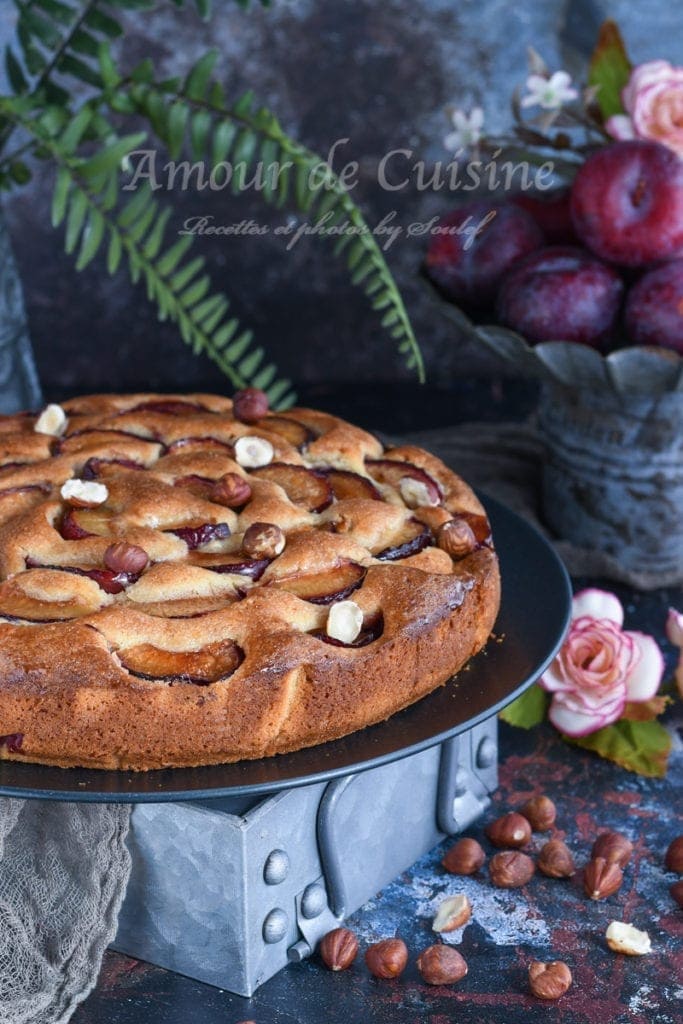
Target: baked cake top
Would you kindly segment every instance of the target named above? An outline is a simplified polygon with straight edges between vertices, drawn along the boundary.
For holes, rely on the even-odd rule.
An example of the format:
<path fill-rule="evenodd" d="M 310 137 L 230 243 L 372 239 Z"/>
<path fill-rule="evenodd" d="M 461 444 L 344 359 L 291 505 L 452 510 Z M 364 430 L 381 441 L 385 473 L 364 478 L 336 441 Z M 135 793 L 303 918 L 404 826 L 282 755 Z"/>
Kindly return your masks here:
<path fill-rule="evenodd" d="M 264 657 L 286 630 L 305 633 L 333 646 L 359 647 L 371 643 L 392 621 L 392 566 L 402 590 L 406 566 L 437 577 L 454 576 L 447 599 L 455 604 L 469 584 L 458 563 L 492 541 L 483 508 L 466 485 L 437 459 L 412 445 L 386 449 L 376 437 L 333 416 L 306 409 L 270 413 L 263 393 L 250 389 L 229 399 L 212 395 L 97 395 L 74 399 L 36 414 L 22 414 L 0 418 L 0 652 L 22 642 L 10 624 L 42 629 L 45 644 L 61 646 L 67 660 L 74 639 L 66 624 L 77 622 L 97 630 L 118 666 L 139 679 L 180 681 L 206 685 L 227 678 L 240 666 L 249 636 L 261 636 Z"/>

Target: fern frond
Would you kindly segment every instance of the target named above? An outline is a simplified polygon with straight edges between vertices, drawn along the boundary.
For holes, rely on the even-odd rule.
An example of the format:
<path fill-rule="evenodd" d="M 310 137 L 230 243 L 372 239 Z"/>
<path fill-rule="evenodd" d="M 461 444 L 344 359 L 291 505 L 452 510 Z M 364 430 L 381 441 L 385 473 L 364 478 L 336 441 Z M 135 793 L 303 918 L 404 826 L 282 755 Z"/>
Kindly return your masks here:
<path fill-rule="evenodd" d="M 404 304 L 383 253 L 363 215 L 333 170 L 322 158 L 287 135 L 272 112 L 256 105 L 250 92 L 231 105 L 226 105 L 221 88 L 211 77 L 216 53 L 206 55 L 191 69 L 179 90 L 148 81 L 123 83 L 110 94 L 111 105 L 117 110 L 122 102 L 132 102 L 137 112 L 147 118 L 174 160 L 185 150 L 196 161 L 203 160 L 213 166 L 231 160 L 233 191 L 240 192 L 260 169 L 260 193 L 267 202 L 278 207 L 289 202 L 322 229 L 345 224 L 348 230 L 332 235 L 335 254 L 344 259 L 352 284 L 364 289 L 374 310 L 382 314 L 380 322 L 396 343 L 408 367 L 415 371 L 421 383 L 425 378 L 423 359 Z"/>
<path fill-rule="evenodd" d="M 19 54 L 9 44 L 5 48 L 5 64 L 10 84 L 15 93 L 44 91 L 46 102 L 69 105 L 69 93 L 56 79 L 73 78 L 96 89 L 103 87 L 98 61 L 100 45 L 122 36 L 123 30 L 119 15 L 132 11 L 148 11 L 158 6 L 159 0 L 13 0 L 17 13 L 17 35 Z M 201 18 L 208 19 L 211 13 L 212 0 L 191 0 Z M 186 6 L 186 0 L 170 0 L 178 8 Z M 249 0 L 234 0 L 242 8 L 249 6 Z M 270 0 L 259 0 L 266 7 Z"/>
<path fill-rule="evenodd" d="M 207 355 L 236 387 L 263 386 L 275 408 L 290 405 L 295 398 L 289 381 L 278 380 L 275 366 L 265 362 L 263 349 L 251 347 L 252 337 L 229 312 L 229 301 L 225 295 L 213 293 L 203 257 L 190 255 L 193 236 L 182 236 L 164 251 L 171 210 L 162 207 L 148 186 L 130 194 L 120 191 L 121 162 L 124 155 L 144 142 L 144 132 L 111 139 L 83 158 L 76 151 L 76 137 L 87 129 L 88 117 L 81 110 L 77 131 L 73 121 L 64 126 L 59 118 L 31 115 L 15 101 L 0 97 L 0 114 L 22 127 L 47 151 L 58 170 L 51 209 L 53 226 L 64 225 L 66 251 L 75 256 L 77 269 L 84 269 L 106 248 L 107 269 L 112 273 L 124 262 L 132 282 L 144 281 L 149 299 L 156 304 L 161 318 L 177 324 L 182 337 L 195 353 Z"/>

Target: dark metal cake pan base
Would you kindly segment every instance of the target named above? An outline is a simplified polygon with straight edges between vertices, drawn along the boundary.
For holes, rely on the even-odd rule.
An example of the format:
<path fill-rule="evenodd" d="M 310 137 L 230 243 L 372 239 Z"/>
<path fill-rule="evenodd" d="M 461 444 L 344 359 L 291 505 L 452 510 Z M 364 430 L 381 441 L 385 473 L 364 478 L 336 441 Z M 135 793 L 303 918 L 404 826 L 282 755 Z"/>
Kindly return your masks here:
<path fill-rule="evenodd" d="M 555 655 L 568 624 L 571 604 L 571 590 L 567 573 L 553 549 L 531 525 L 493 499 L 485 498 L 500 560 L 503 596 L 493 639 L 451 682 L 387 721 L 338 740 L 285 755 L 234 764 L 133 773 L 121 771 L 60 768 L 12 762 L 0 763 L 0 794 L 13 797 L 98 802 L 153 802 L 226 797 L 247 797 L 326 780 L 377 766 L 433 746 L 470 728 L 497 713 L 536 680 Z"/>

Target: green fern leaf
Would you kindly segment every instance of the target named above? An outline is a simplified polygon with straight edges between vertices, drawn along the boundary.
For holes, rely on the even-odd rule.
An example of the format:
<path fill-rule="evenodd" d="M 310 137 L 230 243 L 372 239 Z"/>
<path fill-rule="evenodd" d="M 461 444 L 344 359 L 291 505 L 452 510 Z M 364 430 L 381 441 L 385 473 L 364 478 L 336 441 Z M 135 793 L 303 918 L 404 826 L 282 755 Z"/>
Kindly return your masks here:
<path fill-rule="evenodd" d="M 74 251 L 78 242 L 85 218 L 88 211 L 88 206 L 87 195 L 79 189 L 71 193 L 71 199 L 68 208 L 66 218 L 65 251 L 70 254 Z"/>
<path fill-rule="evenodd" d="M 8 79 L 14 92 L 18 94 L 25 92 L 28 88 L 28 83 L 20 63 L 13 52 L 11 47 L 7 46 L 5 50 L 5 66 Z"/>
<path fill-rule="evenodd" d="M 194 65 L 186 77 L 182 92 L 193 100 L 202 100 L 206 98 L 208 86 L 218 57 L 218 51 L 210 50 Z"/>
<path fill-rule="evenodd" d="M 104 218 L 98 209 L 91 208 L 87 223 L 82 234 L 81 246 L 75 268 L 79 271 L 90 263 L 97 253 L 104 236 L 105 226 Z"/>

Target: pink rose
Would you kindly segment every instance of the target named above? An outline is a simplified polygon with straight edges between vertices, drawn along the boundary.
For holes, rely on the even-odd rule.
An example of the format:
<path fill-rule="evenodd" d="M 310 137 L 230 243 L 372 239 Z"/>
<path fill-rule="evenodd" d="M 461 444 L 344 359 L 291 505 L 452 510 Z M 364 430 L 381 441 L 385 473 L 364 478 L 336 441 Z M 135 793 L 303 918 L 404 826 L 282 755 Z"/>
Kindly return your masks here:
<path fill-rule="evenodd" d="M 623 630 L 623 608 L 614 594 L 591 588 L 578 594 L 573 599 L 572 620 L 567 636 L 558 655 L 540 680 L 542 687 L 553 695 L 549 713 L 550 720 L 558 730 L 570 736 L 584 736 L 619 720 L 626 703 L 648 701 L 657 692 L 664 671 L 664 661 L 658 646 L 653 638 L 645 634 Z"/>
<path fill-rule="evenodd" d="M 614 115 L 608 119 L 605 126 L 607 131 L 613 138 L 622 139 L 641 138 L 659 142 L 683 157 L 683 67 L 675 67 L 663 60 L 655 60 L 640 65 L 633 69 L 629 81 L 622 92 L 622 100 L 626 111 L 626 115 Z"/>
<path fill-rule="evenodd" d="M 666 634 L 668 639 L 672 644 L 680 649 L 679 659 L 675 674 L 676 684 L 682 698 L 683 696 L 683 614 L 670 607 L 666 625 Z"/>

